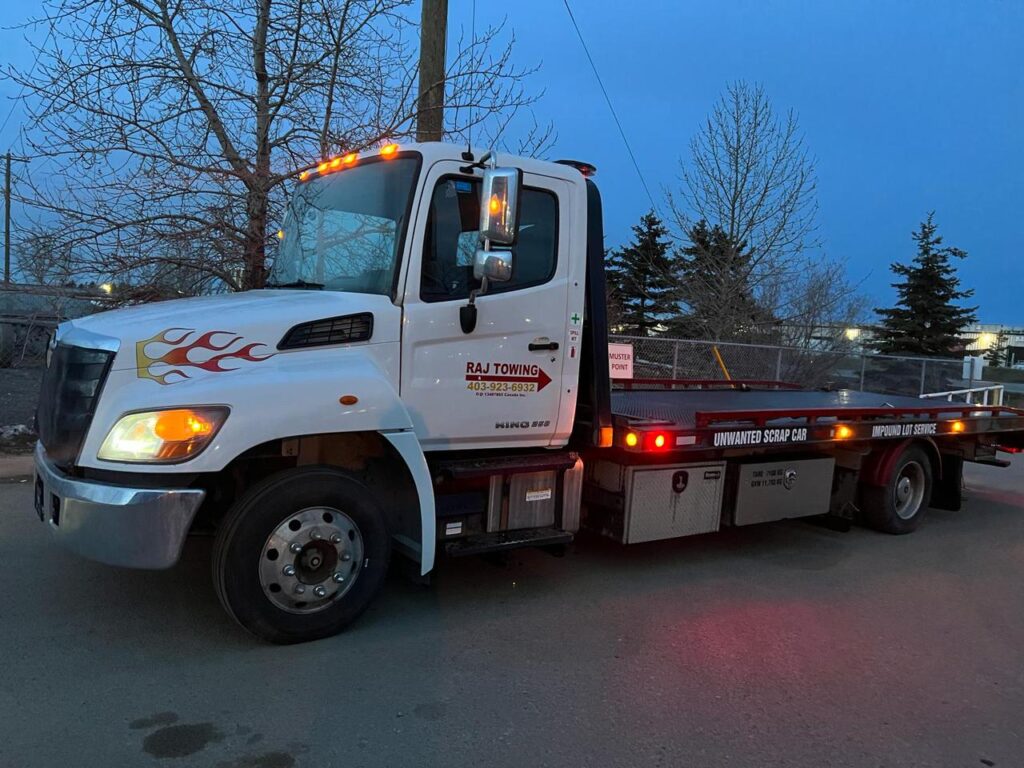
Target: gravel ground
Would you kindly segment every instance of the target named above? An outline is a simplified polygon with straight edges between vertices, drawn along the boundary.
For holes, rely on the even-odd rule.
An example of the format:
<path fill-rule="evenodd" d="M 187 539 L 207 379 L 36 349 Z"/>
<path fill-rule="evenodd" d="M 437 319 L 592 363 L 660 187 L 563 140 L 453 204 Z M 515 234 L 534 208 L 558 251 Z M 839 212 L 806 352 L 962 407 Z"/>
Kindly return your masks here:
<path fill-rule="evenodd" d="M 0 368 L 0 453 L 20 452 L 28 449 L 35 438 L 30 432 L 43 369 L 39 367 L 33 368 Z M 27 434 L 20 427 L 29 429 Z"/>

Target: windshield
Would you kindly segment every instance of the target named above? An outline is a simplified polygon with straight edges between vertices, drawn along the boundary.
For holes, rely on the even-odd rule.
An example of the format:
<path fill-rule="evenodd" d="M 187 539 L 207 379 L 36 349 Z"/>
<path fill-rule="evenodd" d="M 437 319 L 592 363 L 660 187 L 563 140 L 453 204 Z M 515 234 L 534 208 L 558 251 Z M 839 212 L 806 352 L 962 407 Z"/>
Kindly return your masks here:
<path fill-rule="evenodd" d="M 300 184 L 288 207 L 283 228 L 283 238 L 268 281 L 268 287 L 311 287 L 363 293 L 390 295 L 419 160 L 414 155 L 390 160 L 373 161 Z"/>

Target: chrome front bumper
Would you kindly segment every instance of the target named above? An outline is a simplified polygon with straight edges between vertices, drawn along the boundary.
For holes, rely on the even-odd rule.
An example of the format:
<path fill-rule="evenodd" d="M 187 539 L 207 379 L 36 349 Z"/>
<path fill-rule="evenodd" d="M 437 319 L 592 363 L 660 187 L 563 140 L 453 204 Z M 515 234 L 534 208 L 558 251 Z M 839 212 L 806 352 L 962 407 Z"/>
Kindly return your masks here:
<path fill-rule="evenodd" d="M 58 540 L 69 549 L 84 557 L 117 566 L 150 569 L 168 568 L 177 562 L 192 520 L 205 495 L 202 489 L 170 489 L 134 488 L 72 478 L 64 474 L 49 461 L 41 444 L 37 444 L 35 452 L 35 504 L 37 513 Z"/>

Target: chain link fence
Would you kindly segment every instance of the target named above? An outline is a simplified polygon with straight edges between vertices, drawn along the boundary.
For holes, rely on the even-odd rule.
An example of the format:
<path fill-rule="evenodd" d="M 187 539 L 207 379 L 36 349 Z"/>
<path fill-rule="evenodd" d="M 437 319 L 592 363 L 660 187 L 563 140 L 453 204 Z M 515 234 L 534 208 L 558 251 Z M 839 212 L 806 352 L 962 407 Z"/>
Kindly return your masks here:
<path fill-rule="evenodd" d="M 658 337 L 633 337 L 613 335 L 609 339 L 615 343 L 627 343 L 633 346 L 633 378 L 723 380 L 725 375 L 714 354 L 716 347 L 732 379 L 785 381 L 812 388 L 831 387 L 913 396 L 974 385 L 962 379 L 963 361 L 956 359 L 917 358 L 867 354 L 862 352 L 701 341 Z"/>
<path fill-rule="evenodd" d="M 63 320 L 82 316 L 103 309 L 102 301 L 90 295 L 88 290 L 46 288 L 41 286 L 3 285 L 0 289 L 0 451 L 30 448 L 33 439 L 32 422 L 49 339 L 57 325 Z"/>

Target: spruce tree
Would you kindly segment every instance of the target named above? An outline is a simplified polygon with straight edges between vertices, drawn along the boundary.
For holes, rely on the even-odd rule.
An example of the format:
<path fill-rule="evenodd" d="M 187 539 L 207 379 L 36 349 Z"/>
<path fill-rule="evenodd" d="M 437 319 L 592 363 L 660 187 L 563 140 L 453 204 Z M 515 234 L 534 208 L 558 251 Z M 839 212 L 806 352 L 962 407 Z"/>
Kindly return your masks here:
<path fill-rule="evenodd" d="M 943 239 L 938 234 L 932 211 L 912 235 L 917 245 L 917 254 L 910 265 L 895 262 L 891 266 L 892 272 L 903 279 L 891 285 L 898 291 L 898 305 L 889 309 L 875 308 L 883 321 L 876 343 L 878 351 L 889 354 L 907 354 L 929 356 L 949 356 L 961 350 L 964 344 L 959 335 L 967 325 L 975 321 L 975 307 L 963 307 L 955 303 L 973 296 L 973 290 L 960 290 L 960 282 L 951 259 L 964 259 L 967 254 L 962 249 L 942 246 Z"/>
<path fill-rule="evenodd" d="M 749 340 L 760 335 L 771 326 L 771 315 L 760 306 L 754 295 L 751 260 L 744 243 L 734 243 L 720 225 L 709 226 L 706 221 L 700 220 L 687 231 L 689 243 L 682 251 L 683 259 L 680 274 L 680 298 L 684 307 L 684 313 L 678 324 L 679 332 L 688 337 L 712 340 Z"/>
<path fill-rule="evenodd" d="M 606 256 L 606 273 L 609 295 L 614 297 L 620 322 L 625 332 L 646 337 L 658 326 L 668 322 L 678 312 L 677 301 L 678 291 L 675 278 L 674 256 L 671 252 L 667 229 L 653 211 L 649 211 L 633 228 L 633 242 L 619 249 L 612 251 Z"/>

